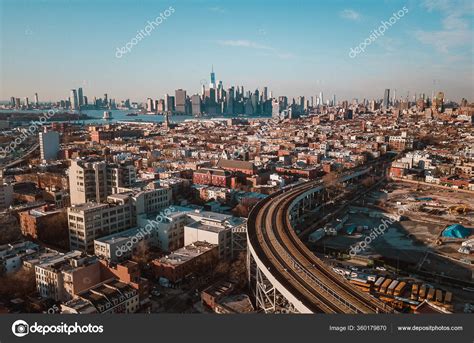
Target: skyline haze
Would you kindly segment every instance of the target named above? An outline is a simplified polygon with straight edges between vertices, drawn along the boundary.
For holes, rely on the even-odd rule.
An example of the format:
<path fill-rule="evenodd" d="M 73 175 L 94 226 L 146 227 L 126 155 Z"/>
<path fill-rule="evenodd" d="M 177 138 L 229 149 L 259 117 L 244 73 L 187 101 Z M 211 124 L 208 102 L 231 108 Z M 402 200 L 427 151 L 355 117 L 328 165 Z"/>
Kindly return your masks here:
<path fill-rule="evenodd" d="M 423 93 L 430 97 L 432 92 L 444 91 L 447 99 L 458 101 L 463 97 L 473 100 L 472 3 L 462 0 L 449 3 L 440 0 L 414 1 L 354 2 L 314 3 L 303 0 L 304 8 L 296 5 L 289 12 L 285 1 L 251 4 L 208 1 L 186 2 L 164 1 L 140 1 L 131 8 L 126 1 L 55 1 L 3 0 L 1 4 L 2 20 L 2 38 L 0 99 L 6 101 L 12 96 L 32 98 L 37 91 L 40 101 L 66 99 L 71 88 L 83 87 L 88 96 L 99 96 L 105 92 L 115 99 L 126 99 L 142 102 L 148 97 L 156 98 L 180 88 L 187 90 L 190 95 L 200 92 L 202 79 L 209 83 L 209 73 L 213 64 L 217 81 L 221 80 L 225 88 L 242 84 L 247 91 L 268 86 L 275 96 L 313 96 L 322 91 L 329 96 L 335 93 L 338 99 L 382 99 L 384 88 L 396 89 L 399 97 Z M 171 6 L 176 11 L 120 59 L 115 56 L 117 48 L 122 47 L 152 20 Z M 408 12 L 355 58 L 349 57 L 349 52 L 367 38 L 371 32 L 406 5 Z"/>

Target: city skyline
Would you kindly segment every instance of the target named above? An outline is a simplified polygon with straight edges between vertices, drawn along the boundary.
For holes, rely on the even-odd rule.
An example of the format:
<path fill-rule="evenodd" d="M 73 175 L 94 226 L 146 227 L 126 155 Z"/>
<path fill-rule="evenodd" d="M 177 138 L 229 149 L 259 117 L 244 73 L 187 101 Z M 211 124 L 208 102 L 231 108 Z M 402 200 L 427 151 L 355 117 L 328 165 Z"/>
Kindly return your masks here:
<path fill-rule="evenodd" d="M 113 98 L 144 102 L 148 97 L 159 98 L 178 89 L 185 89 L 190 96 L 199 93 L 203 79 L 208 84 L 212 65 L 216 75 L 216 82 L 223 81 L 224 88 L 242 84 L 246 90 L 261 89 L 266 86 L 277 96 L 314 96 L 322 92 L 329 98 L 334 94 L 340 99 L 381 99 L 385 88 L 396 89 L 399 97 L 423 93 L 428 96 L 442 90 L 448 99 L 456 101 L 472 97 L 472 53 L 471 34 L 472 3 L 458 0 L 454 5 L 432 0 L 417 4 L 413 1 L 366 5 L 361 2 L 326 4 L 305 3 L 305 11 L 296 8 L 289 13 L 281 1 L 266 7 L 258 3 L 252 7 L 252 16 L 246 16 L 247 5 L 204 1 L 184 5 L 171 2 L 152 3 L 145 1 L 132 8 L 120 3 L 114 7 L 110 1 L 95 3 L 46 1 L 37 4 L 26 1 L 2 1 L 2 13 L 10 13 L 2 22 L 2 46 L 2 71 L 0 99 L 5 102 L 12 96 L 32 99 L 37 92 L 41 101 L 56 101 L 67 97 L 68 90 L 82 86 L 90 96 L 109 93 Z M 348 57 L 351 49 L 356 47 L 376 28 L 404 6 L 408 11 L 389 30 L 355 58 Z M 175 11 L 120 59 L 115 56 L 117 49 L 123 46 L 151 21 L 171 6 Z M 31 56 L 41 52 L 41 59 L 31 62 Z M 286 17 L 284 29 L 277 25 Z M 99 14 L 105 17 L 99 21 Z"/>
<path fill-rule="evenodd" d="M 459 99 L 445 97 L 444 91 L 432 89 L 431 93 L 425 92 L 404 93 L 403 91 L 397 94 L 397 89 L 384 89 L 383 95 L 370 98 L 338 98 L 337 102 L 335 93 L 323 100 L 323 90 L 308 96 L 304 95 L 292 96 L 282 95 L 275 95 L 271 89 L 267 86 L 259 86 L 255 89 L 248 89 L 241 85 L 225 85 L 222 80 L 216 81 L 216 74 L 212 65 L 207 85 L 205 79 L 200 80 L 200 90 L 196 92 L 190 92 L 186 89 L 180 88 L 169 91 L 162 95 L 158 95 L 154 98 L 138 99 L 137 100 L 128 98 L 118 99 L 112 96 L 109 100 L 112 101 L 115 108 L 115 101 L 129 104 L 133 103 L 149 107 L 149 100 L 157 101 L 160 100 L 165 102 L 167 97 L 171 96 L 174 100 L 173 94 L 184 91 L 184 99 L 191 101 L 193 96 L 197 96 L 204 101 L 204 92 L 214 88 L 216 93 L 220 89 L 225 93 L 231 91 L 233 92 L 241 90 L 241 97 L 247 99 L 253 94 L 260 94 L 260 98 L 265 93 L 265 99 L 271 100 L 283 97 L 290 101 L 297 102 L 302 99 L 311 106 L 328 105 L 335 106 L 345 102 L 354 102 L 358 104 L 367 104 L 371 101 L 380 102 L 386 109 L 389 103 L 392 104 L 405 102 L 414 103 L 419 99 L 432 101 L 440 91 L 447 102 L 461 103 L 467 99 L 463 97 Z M 84 87 L 77 87 L 69 90 L 69 97 L 65 96 L 61 98 L 53 100 L 45 100 L 39 101 L 38 93 L 34 92 L 34 103 L 37 107 L 41 103 L 59 104 L 65 101 L 69 101 L 72 105 L 71 108 L 76 110 L 83 106 L 88 97 L 86 94 L 83 94 Z M 13 96 L 8 100 L 0 100 L 0 103 L 18 105 L 22 103 L 29 108 L 29 96 L 19 98 Z M 89 94 L 89 99 L 96 101 L 102 99 L 99 94 Z M 102 93 L 107 102 L 108 93 Z M 152 100 L 155 98 L 159 100 Z"/>

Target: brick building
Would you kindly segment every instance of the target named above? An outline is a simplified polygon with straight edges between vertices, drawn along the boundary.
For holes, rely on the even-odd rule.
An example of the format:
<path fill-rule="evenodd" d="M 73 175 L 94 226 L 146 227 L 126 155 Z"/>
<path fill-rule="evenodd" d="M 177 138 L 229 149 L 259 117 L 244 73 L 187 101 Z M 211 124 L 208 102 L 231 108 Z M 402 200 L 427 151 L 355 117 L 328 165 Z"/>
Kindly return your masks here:
<path fill-rule="evenodd" d="M 231 183 L 231 173 L 222 169 L 208 168 L 202 168 L 194 171 L 193 176 L 193 183 L 196 184 L 210 185 L 222 187 L 229 187 Z"/>
<path fill-rule="evenodd" d="M 227 171 L 235 172 L 236 173 L 240 173 L 251 176 L 257 173 L 257 169 L 253 163 L 248 161 L 232 160 L 223 159 L 219 159 L 219 160 L 216 167 L 221 168 Z"/>
<path fill-rule="evenodd" d="M 209 267 L 217 263 L 218 259 L 219 251 L 218 245 L 199 241 L 179 249 L 164 257 L 152 261 L 152 267 L 156 278 L 164 277 L 173 283 L 177 283 L 183 280 L 188 276 L 194 273 L 198 273 L 203 270 L 209 270 Z"/>
<path fill-rule="evenodd" d="M 68 248 L 68 228 L 67 215 L 65 210 L 57 210 L 47 205 L 46 205 L 25 211 L 19 213 L 20 224 L 22 235 L 31 238 L 39 240 L 45 243 Z"/>
<path fill-rule="evenodd" d="M 131 261 L 127 261 L 119 264 L 109 263 L 104 260 L 100 260 L 100 271 L 102 280 L 106 280 L 111 278 L 115 278 L 129 285 L 138 291 L 140 302 L 140 306 L 142 307 L 146 306 L 149 302 L 149 283 L 147 279 L 142 277 L 138 263 Z"/>

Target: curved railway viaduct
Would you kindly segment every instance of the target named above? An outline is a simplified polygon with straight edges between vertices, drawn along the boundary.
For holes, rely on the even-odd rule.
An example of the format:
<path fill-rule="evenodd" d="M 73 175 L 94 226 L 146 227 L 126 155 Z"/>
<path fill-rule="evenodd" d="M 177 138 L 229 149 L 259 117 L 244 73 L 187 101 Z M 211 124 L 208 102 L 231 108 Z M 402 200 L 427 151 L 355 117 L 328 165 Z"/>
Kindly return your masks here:
<path fill-rule="evenodd" d="M 257 204 L 251 212 L 247 224 L 247 240 L 248 254 L 247 259 L 250 285 L 256 300 L 256 305 L 258 309 L 268 313 L 383 313 L 392 312 L 383 302 L 357 289 L 341 276 L 333 272 L 331 268 L 309 250 L 298 237 L 294 227 L 308 213 L 318 211 L 325 203 L 325 187 L 321 181 L 310 181 L 274 193 Z M 353 171 L 339 178 L 337 182 L 351 183 L 365 176 L 371 172 L 372 167 L 357 171 Z"/>

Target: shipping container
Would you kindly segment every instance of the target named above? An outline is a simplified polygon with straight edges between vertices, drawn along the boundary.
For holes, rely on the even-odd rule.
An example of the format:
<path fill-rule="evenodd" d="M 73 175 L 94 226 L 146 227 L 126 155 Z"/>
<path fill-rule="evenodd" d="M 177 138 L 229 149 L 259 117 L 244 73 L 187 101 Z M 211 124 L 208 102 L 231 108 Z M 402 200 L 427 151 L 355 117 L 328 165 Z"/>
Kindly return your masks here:
<path fill-rule="evenodd" d="M 447 304 L 451 303 L 452 299 L 452 293 L 450 292 L 446 292 L 445 296 L 444 303 Z"/>
<path fill-rule="evenodd" d="M 392 279 L 386 279 L 382 285 L 380 289 L 381 294 L 382 293 L 386 293 L 388 286 L 392 283 Z"/>
<path fill-rule="evenodd" d="M 437 289 L 436 292 L 436 301 L 440 303 L 442 303 L 443 298 L 442 295 L 442 291 L 439 289 Z"/>
<path fill-rule="evenodd" d="M 394 294 L 396 296 L 398 296 L 402 294 L 406 286 L 406 282 L 403 281 L 399 283 L 395 289 Z"/>
<path fill-rule="evenodd" d="M 428 294 L 427 296 L 427 300 L 433 300 L 435 295 L 435 289 L 433 288 L 429 288 Z"/>
<path fill-rule="evenodd" d="M 418 284 L 414 284 L 412 285 L 411 298 L 413 300 L 417 300 L 418 298 L 419 286 Z"/>
<path fill-rule="evenodd" d="M 385 277 L 379 277 L 375 283 L 374 285 L 374 289 L 377 291 L 379 291 L 380 287 L 385 280 Z"/>
<path fill-rule="evenodd" d="M 427 286 L 424 284 L 423 284 L 420 289 L 419 294 L 419 298 L 420 300 L 424 300 L 426 298 L 426 294 Z"/>
<path fill-rule="evenodd" d="M 390 284 L 388 288 L 387 293 L 389 295 L 393 295 L 395 288 L 398 285 L 399 281 L 397 280 L 393 280 Z"/>

